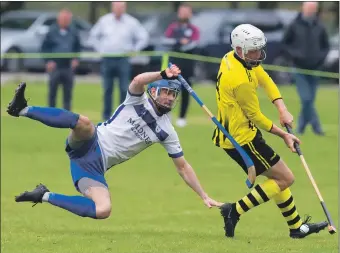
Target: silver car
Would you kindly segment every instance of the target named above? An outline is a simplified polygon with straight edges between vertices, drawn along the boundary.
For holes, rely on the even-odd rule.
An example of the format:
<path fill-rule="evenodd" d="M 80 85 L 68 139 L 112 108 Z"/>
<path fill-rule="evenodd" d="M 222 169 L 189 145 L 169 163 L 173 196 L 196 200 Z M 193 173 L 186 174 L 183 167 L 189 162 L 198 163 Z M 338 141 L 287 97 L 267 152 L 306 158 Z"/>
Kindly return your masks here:
<path fill-rule="evenodd" d="M 51 25 L 55 23 L 58 13 L 56 12 L 28 11 L 11 11 L 1 15 L 1 54 L 8 53 L 39 53 L 43 41 Z M 28 70 L 44 70 L 45 67 L 44 60 L 40 58 L 23 59 L 19 58 L 11 59 L 5 59 L 1 58 L 1 68 L 13 72 Z M 72 23 L 77 28 L 79 32 L 82 51 L 91 52 L 93 51 L 88 44 L 88 35 L 92 26 L 87 22 L 77 17 L 73 17 Z M 77 72 L 87 72 L 90 70 L 91 66 L 97 60 L 93 59 L 80 59 L 80 65 L 77 70 Z"/>

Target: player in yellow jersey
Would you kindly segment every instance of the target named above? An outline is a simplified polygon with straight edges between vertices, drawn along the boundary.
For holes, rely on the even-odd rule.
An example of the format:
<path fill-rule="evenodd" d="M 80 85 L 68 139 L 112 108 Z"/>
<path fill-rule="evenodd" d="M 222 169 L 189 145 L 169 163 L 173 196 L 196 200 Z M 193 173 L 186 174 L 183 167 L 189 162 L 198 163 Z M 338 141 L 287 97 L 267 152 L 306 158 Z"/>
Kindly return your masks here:
<path fill-rule="evenodd" d="M 300 143 L 299 139 L 293 135 L 286 132 L 276 125 L 261 112 L 256 90 L 260 85 L 264 88 L 269 98 L 278 109 L 281 125 L 287 124 L 292 125 L 293 118 L 286 108 L 278 88 L 260 64 L 265 58 L 266 38 L 261 30 L 249 24 L 243 24 L 236 27 L 231 34 L 231 43 L 233 50 L 225 55 L 221 61 L 216 88 L 216 93 L 218 109 L 218 119 L 231 135 L 243 148 L 254 162 L 257 176 L 262 175 L 268 178 L 263 183 L 256 185 L 250 193 L 234 203 L 226 203 L 221 206 L 221 213 L 224 219 L 226 237 L 233 237 L 235 228 L 240 216 L 254 207 L 273 199 L 285 218 L 290 230 L 290 238 L 303 238 L 310 234 L 318 232 L 328 226 L 327 222 L 315 223 L 309 223 L 310 216 L 303 222 L 298 213 L 289 187 L 293 184 L 294 177 L 292 172 L 280 157 L 263 139 L 260 129 L 278 136 L 283 139 L 287 146 L 295 153 L 294 141 Z M 228 155 L 240 165 L 247 174 L 247 168 L 240 155 L 230 142 L 217 127 L 213 134 L 213 141 L 215 145 L 224 149 Z"/>

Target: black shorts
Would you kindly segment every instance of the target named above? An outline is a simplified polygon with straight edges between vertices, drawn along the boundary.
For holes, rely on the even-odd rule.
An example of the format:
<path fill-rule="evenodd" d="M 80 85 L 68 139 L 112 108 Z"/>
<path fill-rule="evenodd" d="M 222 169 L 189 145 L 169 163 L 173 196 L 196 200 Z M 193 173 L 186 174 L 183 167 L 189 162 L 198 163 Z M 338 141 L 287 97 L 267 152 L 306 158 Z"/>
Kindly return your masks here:
<path fill-rule="evenodd" d="M 242 147 L 249 156 L 253 162 L 256 170 L 256 175 L 260 175 L 267 170 L 276 164 L 280 160 L 280 156 L 274 152 L 274 151 L 271 147 L 267 145 L 261 134 L 260 130 L 257 130 L 257 134 L 251 142 L 242 146 Z M 241 166 L 245 173 L 248 173 L 247 167 L 238 151 L 235 149 L 224 149 L 227 154 Z"/>

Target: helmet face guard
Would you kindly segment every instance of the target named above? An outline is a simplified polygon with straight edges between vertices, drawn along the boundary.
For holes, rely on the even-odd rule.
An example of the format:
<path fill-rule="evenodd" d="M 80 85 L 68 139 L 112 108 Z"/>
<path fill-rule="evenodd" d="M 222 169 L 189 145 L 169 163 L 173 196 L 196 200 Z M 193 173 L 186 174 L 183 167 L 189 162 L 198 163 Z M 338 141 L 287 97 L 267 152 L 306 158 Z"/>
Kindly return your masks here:
<path fill-rule="evenodd" d="M 148 87 L 147 91 L 151 99 L 152 99 L 160 113 L 164 114 L 170 112 L 177 104 L 178 99 L 180 91 L 181 91 L 181 87 L 180 83 L 176 80 L 164 80 L 163 78 L 163 80 L 152 83 L 148 85 Z M 168 96 L 173 96 L 173 100 L 171 104 L 167 104 L 162 101 L 163 99 L 167 100 Z M 153 89 L 156 92 L 152 92 Z"/>
<path fill-rule="evenodd" d="M 236 27 L 232 32 L 230 36 L 232 48 L 236 51 L 237 46 L 242 49 L 242 56 L 237 54 L 241 59 L 243 59 L 249 67 L 256 67 L 260 65 L 266 58 L 265 47 L 266 47 L 267 39 L 262 31 L 256 27 L 249 24 L 243 24 Z M 258 59 L 253 59 L 245 56 L 250 51 L 259 51 L 262 53 Z"/>
<path fill-rule="evenodd" d="M 265 49 L 264 47 L 260 49 L 261 51 L 261 55 L 259 59 L 252 59 L 245 57 L 245 53 L 244 55 L 244 59 L 246 63 L 247 64 L 251 67 L 255 67 L 259 66 L 262 62 L 263 61 L 266 59 L 266 54 Z"/>

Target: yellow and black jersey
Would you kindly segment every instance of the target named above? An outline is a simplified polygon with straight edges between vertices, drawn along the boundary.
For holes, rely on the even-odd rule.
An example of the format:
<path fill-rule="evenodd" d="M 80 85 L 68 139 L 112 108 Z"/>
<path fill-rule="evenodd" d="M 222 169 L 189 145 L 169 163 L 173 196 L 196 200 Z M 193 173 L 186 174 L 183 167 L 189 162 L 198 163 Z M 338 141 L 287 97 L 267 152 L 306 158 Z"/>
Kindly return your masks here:
<path fill-rule="evenodd" d="M 259 128 L 269 131 L 271 130 L 273 123 L 261 112 L 256 90 L 259 85 L 263 87 L 272 102 L 281 98 L 281 94 L 273 81 L 265 71 L 261 65 L 253 68 L 249 67 L 232 51 L 225 55 L 222 59 L 219 70 L 216 87 L 216 95 L 218 110 L 217 118 L 235 140 L 242 146 L 253 140 Z M 230 149 L 234 148 L 230 141 L 223 134 L 216 126 L 213 135 L 213 141 L 215 145 L 226 149 Z"/>

